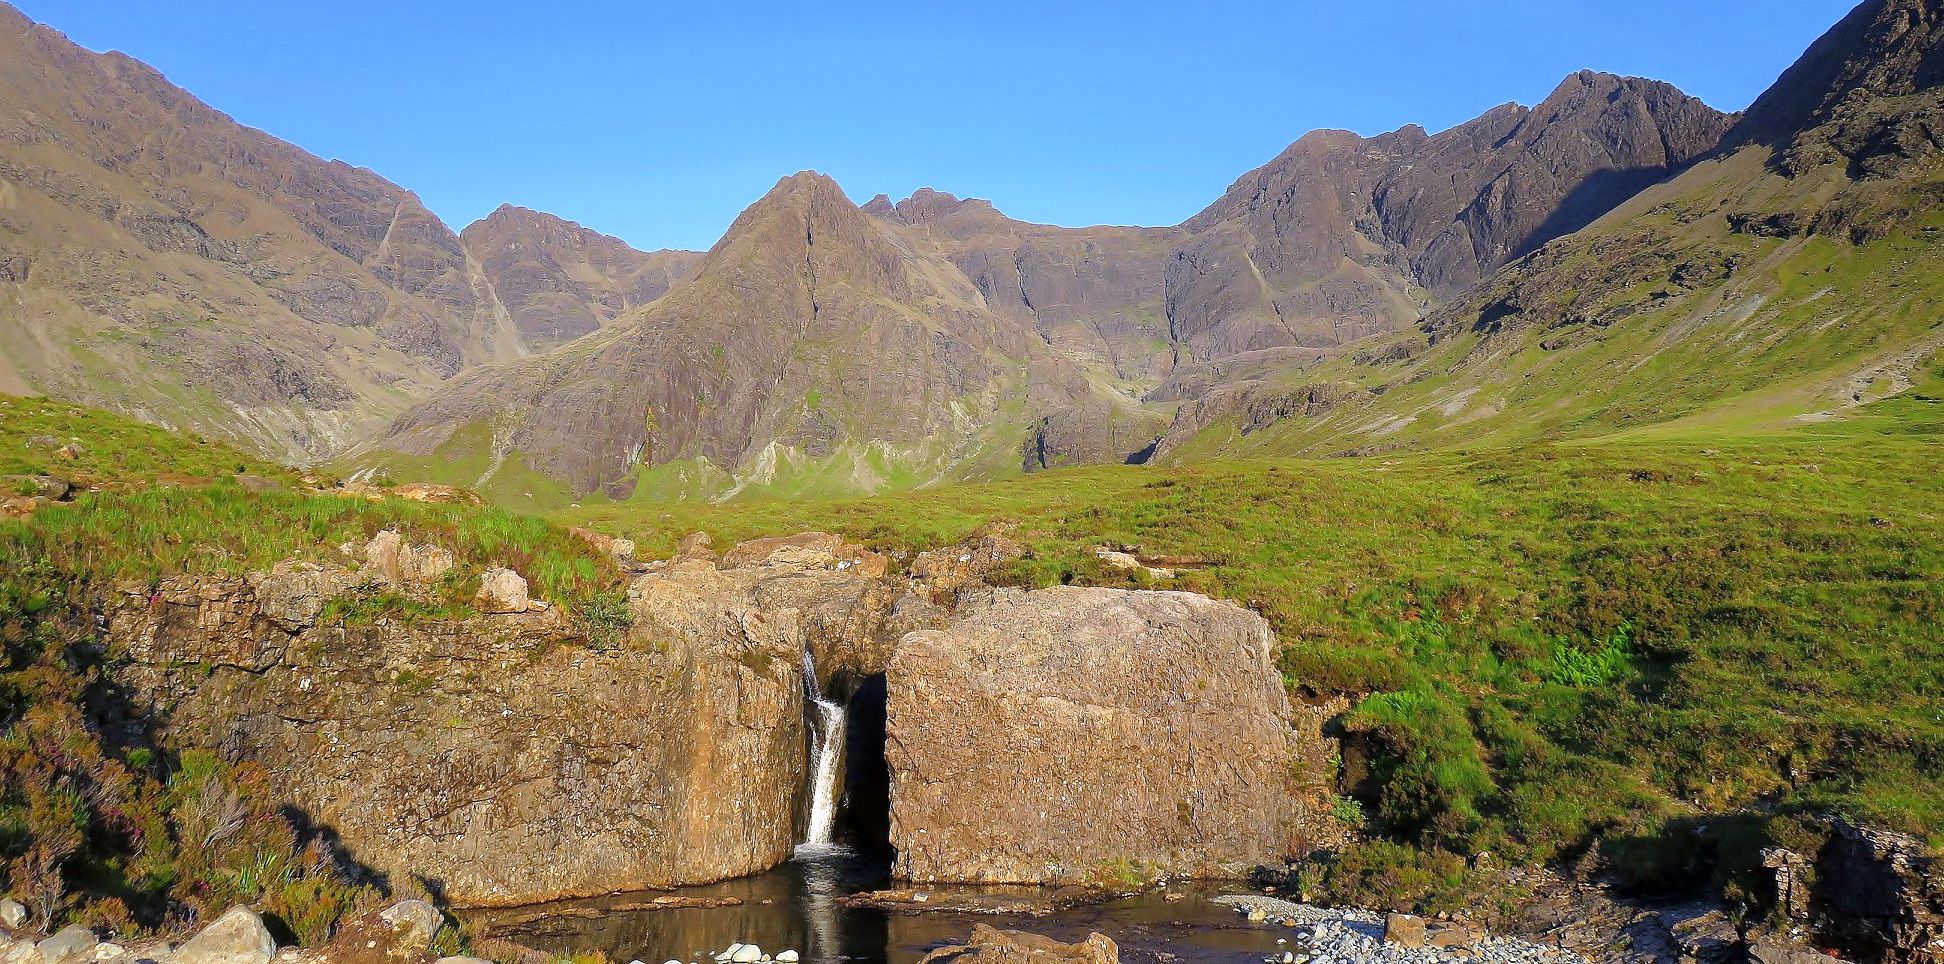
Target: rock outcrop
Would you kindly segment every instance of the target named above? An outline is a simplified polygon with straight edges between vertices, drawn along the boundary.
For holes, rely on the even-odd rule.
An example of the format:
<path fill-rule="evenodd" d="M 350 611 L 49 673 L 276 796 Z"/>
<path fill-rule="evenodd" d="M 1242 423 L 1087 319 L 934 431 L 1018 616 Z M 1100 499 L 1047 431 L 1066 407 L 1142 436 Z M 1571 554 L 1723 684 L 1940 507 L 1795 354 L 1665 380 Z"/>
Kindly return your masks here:
<path fill-rule="evenodd" d="M 902 582 L 887 579 L 885 559 L 824 535 L 772 540 L 732 549 L 721 562 L 701 550 L 642 575 L 630 589 L 633 626 L 619 645 L 592 648 L 561 611 L 527 599 L 515 572 L 491 571 L 482 615 L 464 620 L 318 620 L 328 601 L 383 587 L 412 584 L 410 559 L 438 558 L 442 550 L 391 536 L 373 540 L 363 569 L 293 562 L 248 577 L 164 579 L 156 588 L 132 587 L 107 612 L 109 637 L 128 658 L 122 680 L 168 737 L 264 765 L 275 791 L 341 837 L 354 858 L 400 878 L 422 877 L 460 905 L 510 904 L 711 881 L 765 870 L 786 858 L 796 838 L 805 753 L 803 655 L 814 653 L 827 678 L 880 673 L 898 635 L 935 617 L 936 608 L 914 597 L 901 609 Z"/>
<path fill-rule="evenodd" d="M 1825 921 L 1825 936 L 1863 954 L 1863 959 L 1905 962 L 1944 962 L 1944 865 L 1921 840 L 1907 835 L 1860 827 L 1839 821 L 1815 864 L 1817 872 L 1812 890 L 1814 916 Z"/>
<path fill-rule="evenodd" d="M 1119 964 L 1119 950 L 1114 941 L 1100 933 L 1092 933 L 1082 942 L 1066 944 L 1044 936 L 1021 931 L 997 929 L 985 924 L 976 924 L 966 944 L 942 946 L 923 957 L 921 964 Z"/>
<path fill-rule="evenodd" d="M 1030 592 L 1000 590 L 964 603 L 951 627 L 906 635 L 890 664 L 887 761 L 891 774 L 891 837 L 898 854 L 894 875 L 914 882 L 1119 883 L 1131 877 L 1233 875 L 1285 855 L 1315 830 L 1304 821 L 1305 781 L 1332 778 L 1315 722 L 1302 734 L 1272 661 L 1275 640 L 1265 620 L 1243 608 L 1190 593 L 1056 588 Z"/>
<path fill-rule="evenodd" d="M 515 572 L 491 570 L 477 617 L 322 619 L 334 601 L 425 585 L 411 576 L 444 550 L 392 536 L 371 540 L 362 568 L 294 561 L 245 577 L 176 578 L 130 588 L 104 614 L 136 711 L 175 746 L 199 745 L 264 768 L 271 790 L 340 838 L 351 857 L 398 879 L 417 878 L 458 905 L 506 905 L 713 881 L 762 871 L 786 859 L 807 825 L 806 671 L 823 699 L 885 701 L 887 747 L 869 765 L 877 789 L 852 796 L 888 819 L 902 879 L 1121 884 L 1133 876 L 1234 874 L 1329 835 L 1327 750 L 1319 726 L 1335 708 L 1291 708 L 1272 663 L 1273 637 L 1260 615 L 1197 595 L 1100 589 L 992 590 L 978 578 L 1024 550 L 997 533 L 920 556 L 906 575 L 883 556 L 826 534 L 809 533 L 712 551 L 704 539 L 687 540 L 676 559 L 647 563 L 628 591 L 631 624 L 621 638 L 590 642 L 561 608 L 527 598 Z M 393 923 L 432 927 L 425 913 Z"/>

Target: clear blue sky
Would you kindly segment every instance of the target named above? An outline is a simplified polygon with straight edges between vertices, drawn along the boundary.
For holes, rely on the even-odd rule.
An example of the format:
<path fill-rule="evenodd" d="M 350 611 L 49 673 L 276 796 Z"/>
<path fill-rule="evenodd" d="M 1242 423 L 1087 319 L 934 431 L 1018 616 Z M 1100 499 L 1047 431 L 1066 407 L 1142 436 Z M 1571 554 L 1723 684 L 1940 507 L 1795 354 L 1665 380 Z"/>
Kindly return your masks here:
<path fill-rule="evenodd" d="M 509 2 L 505 0 L 324 0 L 308 4 L 230 0 L 17 0 L 23 11 L 92 49 L 118 49 L 149 63 L 215 107 L 319 154 L 369 167 L 415 191 L 456 229 L 507 201 L 566 216 L 642 247 L 708 247 L 739 211 L 785 174 L 810 167 L 834 175 L 857 202 L 883 191 L 899 198 L 922 186 L 990 199 L 1012 216 L 1057 224 L 1172 224 L 1189 216 L 1307 130 L 1328 126 L 1372 134 L 1413 122 L 1441 130 L 1505 101 L 1537 102 L 1570 72 L 1585 67 L 1668 80 L 1724 110 L 1741 110 L 1812 41 L 1853 6 L 1852 0 L 1264 0 L 897 2 Z"/>

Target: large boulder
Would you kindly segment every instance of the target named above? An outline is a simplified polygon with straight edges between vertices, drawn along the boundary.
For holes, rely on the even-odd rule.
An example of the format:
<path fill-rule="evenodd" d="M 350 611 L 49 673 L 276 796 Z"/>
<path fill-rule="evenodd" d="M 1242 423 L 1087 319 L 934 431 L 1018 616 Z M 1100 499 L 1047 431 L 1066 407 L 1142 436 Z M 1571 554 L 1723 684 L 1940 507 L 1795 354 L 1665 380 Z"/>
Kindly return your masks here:
<path fill-rule="evenodd" d="M 1259 614 L 1193 593 L 1062 587 L 1031 592 L 1002 589 L 963 603 L 953 626 L 905 635 L 888 667 L 887 763 L 891 772 L 891 841 L 897 851 L 895 876 L 915 882 L 1108 883 L 1160 876 L 1230 876 L 1285 855 L 1304 839 L 1316 789 L 1332 776 L 1316 720 L 1293 711 L 1273 663 L 1274 635 Z"/>

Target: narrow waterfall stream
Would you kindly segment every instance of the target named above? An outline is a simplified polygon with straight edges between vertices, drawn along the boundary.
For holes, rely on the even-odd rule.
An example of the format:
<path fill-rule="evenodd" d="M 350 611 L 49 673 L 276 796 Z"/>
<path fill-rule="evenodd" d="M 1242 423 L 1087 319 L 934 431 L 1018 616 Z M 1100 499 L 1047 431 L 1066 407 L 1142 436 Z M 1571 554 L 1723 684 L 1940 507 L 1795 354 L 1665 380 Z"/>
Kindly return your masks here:
<path fill-rule="evenodd" d="M 841 789 L 839 778 L 846 737 L 847 715 L 844 705 L 823 697 L 812 654 L 806 649 L 804 656 L 804 682 L 812 730 L 811 754 L 813 758 L 810 811 L 803 846 L 831 845 Z"/>

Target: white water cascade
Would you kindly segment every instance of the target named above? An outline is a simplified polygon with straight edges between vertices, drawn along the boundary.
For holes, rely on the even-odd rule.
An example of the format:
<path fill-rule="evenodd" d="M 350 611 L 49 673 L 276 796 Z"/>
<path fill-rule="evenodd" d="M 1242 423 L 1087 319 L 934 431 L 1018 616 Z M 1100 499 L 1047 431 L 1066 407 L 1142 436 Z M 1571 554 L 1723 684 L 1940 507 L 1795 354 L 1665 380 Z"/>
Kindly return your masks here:
<path fill-rule="evenodd" d="M 847 714 L 844 706 L 822 695 L 812 655 L 806 650 L 804 657 L 804 682 L 807 702 L 811 710 L 812 735 L 811 754 L 813 759 L 811 808 L 804 842 L 806 846 L 829 845 L 832 839 L 839 794 L 838 777 L 845 744 Z"/>

